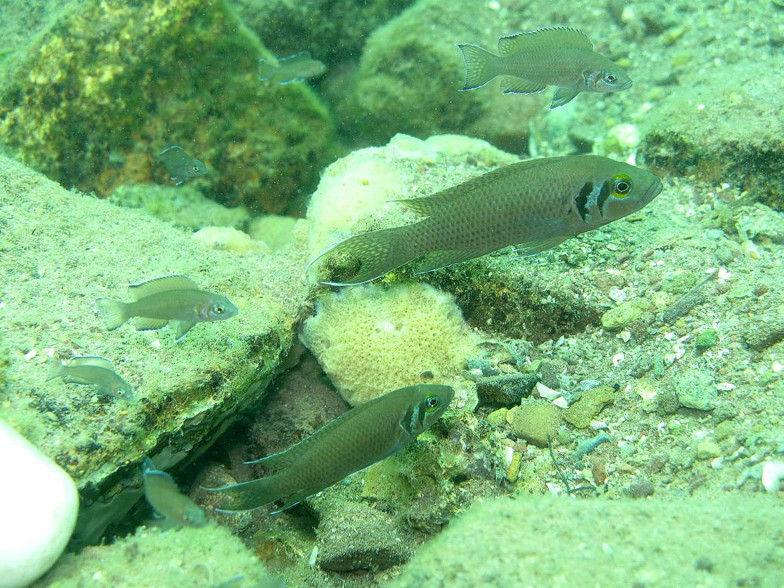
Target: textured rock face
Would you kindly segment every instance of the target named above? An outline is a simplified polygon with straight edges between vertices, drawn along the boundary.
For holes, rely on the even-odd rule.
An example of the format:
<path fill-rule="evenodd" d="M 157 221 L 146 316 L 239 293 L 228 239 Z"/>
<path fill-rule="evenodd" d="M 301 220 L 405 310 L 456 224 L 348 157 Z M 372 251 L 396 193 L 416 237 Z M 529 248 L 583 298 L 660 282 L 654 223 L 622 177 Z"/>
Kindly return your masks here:
<path fill-rule="evenodd" d="M 0 466 L 5 473 L 0 493 L 0 588 L 13 588 L 26 586 L 47 571 L 62 553 L 73 531 L 79 507 L 78 493 L 72 480 L 64 471 L 20 435 L 6 423 L 0 420 Z"/>
<path fill-rule="evenodd" d="M 74 3 L 49 22 L 44 34 L 9 58 L 0 95 L 0 141 L 27 164 L 65 185 L 105 195 L 121 183 L 167 181 L 162 168 L 155 163 L 157 153 L 172 144 L 181 144 L 189 153 L 205 162 L 210 174 L 199 179 L 206 193 L 219 200 L 245 203 L 252 211 L 285 212 L 291 196 L 316 182 L 319 168 L 330 159 L 335 139 L 327 112 L 305 85 L 262 85 L 256 78 L 257 58 L 268 54 L 257 37 L 242 25 L 224 3 L 193 0 L 136 5 L 114 0 Z"/>

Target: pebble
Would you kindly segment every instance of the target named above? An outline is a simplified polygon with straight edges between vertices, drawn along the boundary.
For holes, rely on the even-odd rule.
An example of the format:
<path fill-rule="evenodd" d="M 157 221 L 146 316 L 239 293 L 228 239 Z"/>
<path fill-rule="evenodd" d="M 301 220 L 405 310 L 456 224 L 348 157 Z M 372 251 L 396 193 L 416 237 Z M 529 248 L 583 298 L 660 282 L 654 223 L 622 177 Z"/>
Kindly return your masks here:
<path fill-rule="evenodd" d="M 602 325 L 605 329 L 613 331 L 624 329 L 634 322 L 640 319 L 650 306 L 648 301 L 641 299 L 634 299 L 623 303 L 616 307 L 610 309 L 603 314 L 601 318 Z"/>
<path fill-rule="evenodd" d="M 718 395 L 715 385 L 711 376 L 704 371 L 696 369 L 687 371 L 680 377 L 676 381 L 675 386 L 677 398 L 680 406 L 703 411 L 709 411 L 715 408 Z"/>
<path fill-rule="evenodd" d="M 79 503 L 78 493 L 74 483 L 67 473 L 7 424 L 0 419 L 0 466 L 3 472 L 3 481 L 0 485 L 0 579 L 0 588 L 15 588 L 27 586 L 47 571 L 60 556 L 72 534 L 78 513 Z"/>
<path fill-rule="evenodd" d="M 515 373 L 511 374 L 503 374 L 482 378 L 477 381 L 477 393 L 481 402 L 509 406 L 520 404 L 521 399 L 530 395 L 539 378 L 536 374 L 526 374 Z"/>
<path fill-rule="evenodd" d="M 554 439 L 562 422 L 561 409 L 543 399 L 526 402 L 509 410 L 506 417 L 514 435 L 538 447 L 547 447 L 549 438 Z"/>

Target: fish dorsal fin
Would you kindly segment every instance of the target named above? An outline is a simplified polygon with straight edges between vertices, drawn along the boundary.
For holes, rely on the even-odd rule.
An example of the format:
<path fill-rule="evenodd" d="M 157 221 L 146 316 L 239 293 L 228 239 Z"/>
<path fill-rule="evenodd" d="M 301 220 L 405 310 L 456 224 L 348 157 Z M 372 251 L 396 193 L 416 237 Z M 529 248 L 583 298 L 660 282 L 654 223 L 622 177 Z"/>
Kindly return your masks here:
<path fill-rule="evenodd" d="M 101 356 L 74 356 L 69 362 L 68 366 L 91 366 L 98 367 L 109 370 L 113 370 L 113 365 L 111 361 Z"/>
<path fill-rule="evenodd" d="M 145 297 L 163 292 L 175 290 L 198 290 L 198 286 L 188 277 L 182 274 L 172 274 L 174 275 L 161 276 L 129 286 L 129 293 L 135 302 Z"/>
<path fill-rule="evenodd" d="M 563 48 L 593 50 L 592 43 L 582 31 L 569 27 L 548 27 L 519 33 L 499 38 L 498 47 L 500 56 L 508 56 L 526 53 L 554 50 Z"/>
<path fill-rule="evenodd" d="M 278 62 L 282 64 L 285 63 L 294 63 L 298 62 L 312 59 L 310 52 L 306 50 L 306 51 L 299 52 L 285 57 L 279 57 Z"/>
<path fill-rule="evenodd" d="M 443 199 L 430 196 L 428 196 L 409 199 L 392 200 L 398 202 L 418 214 L 424 216 L 429 216 L 441 209 L 444 205 Z"/>

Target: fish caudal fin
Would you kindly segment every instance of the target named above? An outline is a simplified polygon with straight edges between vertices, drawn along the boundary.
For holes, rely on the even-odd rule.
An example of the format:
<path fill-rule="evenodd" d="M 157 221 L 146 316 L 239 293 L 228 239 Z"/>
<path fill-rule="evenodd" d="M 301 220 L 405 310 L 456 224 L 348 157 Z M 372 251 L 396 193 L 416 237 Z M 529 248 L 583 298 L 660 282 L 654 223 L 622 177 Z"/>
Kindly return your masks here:
<path fill-rule="evenodd" d="M 111 331 L 116 329 L 123 325 L 128 320 L 127 305 L 123 302 L 107 298 L 97 298 L 96 303 L 99 313 L 103 319 L 107 329 Z"/>
<path fill-rule="evenodd" d="M 331 259 L 340 256 L 348 256 L 346 267 L 354 271 L 349 276 L 341 281 L 324 281 L 323 284 L 338 286 L 358 285 L 375 279 L 403 265 L 418 256 L 418 252 L 414 251 L 411 246 L 412 240 L 409 234 L 411 225 L 406 225 L 399 227 L 372 231 L 350 237 L 325 250 L 309 263 L 306 270 L 315 262 L 328 253 Z"/>
<path fill-rule="evenodd" d="M 245 482 L 218 488 L 211 488 L 201 487 L 204 491 L 220 494 L 220 500 L 216 508 L 217 512 L 236 512 L 253 510 L 271 503 L 281 498 L 279 490 L 279 476 L 273 475 Z"/>
<path fill-rule="evenodd" d="M 495 56 L 483 48 L 473 44 L 457 44 L 458 48 L 461 50 L 466 69 L 466 78 L 464 87 L 460 90 L 464 91 L 478 88 L 486 84 L 494 78 L 497 74 L 493 63 Z"/>

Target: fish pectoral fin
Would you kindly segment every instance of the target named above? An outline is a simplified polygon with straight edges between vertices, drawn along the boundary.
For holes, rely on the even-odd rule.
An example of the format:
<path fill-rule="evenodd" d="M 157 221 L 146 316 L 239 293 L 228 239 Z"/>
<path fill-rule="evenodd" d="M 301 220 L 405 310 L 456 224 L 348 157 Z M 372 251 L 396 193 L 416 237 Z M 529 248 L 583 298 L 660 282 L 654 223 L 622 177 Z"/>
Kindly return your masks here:
<path fill-rule="evenodd" d="M 444 267 L 479 257 L 490 252 L 484 249 L 471 249 L 465 250 L 461 249 L 459 250 L 442 250 L 432 251 L 428 253 L 419 261 L 414 265 L 414 271 L 418 274 L 436 270 Z"/>
<path fill-rule="evenodd" d="M 564 87 L 559 87 L 555 92 L 549 108 L 552 109 L 562 106 L 568 103 L 578 95 L 581 90 L 577 89 Z"/>
<path fill-rule="evenodd" d="M 168 322 L 168 320 L 162 319 L 155 319 L 140 317 L 136 317 L 134 320 L 135 329 L 140 331 L 147 330 L 156 330 L 161 328 L 165 326 Z"/>
<path fill-rule="evenodd" d="M 569 237 L 559 235 L 554 237 L 549 237 L 517 245 L 514 249 L 514 253 L 518 254 L 519 257 L 525 257 L 534 255 L 557 246 Z"/>
<path fill-rule="evenodd" d="M 145 297 L 164 292 L 175 290 L 199 290 L 198 286 L 189 277 L 182 274 L 173 274 L 158 277 L 129 286 L 129 293 L 135 301 Z"/>
<path fill-rule="evenodd" d="M 179 342 L 196 323 L 191 321 L 173 321 L 176 329 L 176 335 L 175 342 Z"/>
<path fill-rule="evenodd" d="M 547 88 L 546 84 L 542 84 L 539 82 L 535 82 L 520 78 L 516 78 L 507 76 L 502 81 L 501 86 L 504 94 L 530 94 L 542 92 Z"/>

